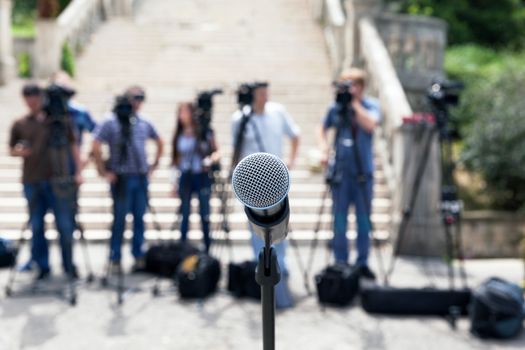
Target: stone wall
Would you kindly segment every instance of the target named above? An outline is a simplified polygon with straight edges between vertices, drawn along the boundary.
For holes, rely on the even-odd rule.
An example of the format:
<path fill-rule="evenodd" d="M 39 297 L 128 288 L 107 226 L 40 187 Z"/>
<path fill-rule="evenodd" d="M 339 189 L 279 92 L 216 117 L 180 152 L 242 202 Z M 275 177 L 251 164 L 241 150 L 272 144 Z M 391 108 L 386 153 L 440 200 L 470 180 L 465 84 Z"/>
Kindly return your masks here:
<path fill-rule="evenodd" d="M 465 212 L 462 219 L 462 224 L 463 244 L 466 258 L 516 258 L 520 257 L 520 244 L 525 238 L 525 216 L 516 214 L 503 212 L 485 211 L 474 211 L 470 212 Z"/>

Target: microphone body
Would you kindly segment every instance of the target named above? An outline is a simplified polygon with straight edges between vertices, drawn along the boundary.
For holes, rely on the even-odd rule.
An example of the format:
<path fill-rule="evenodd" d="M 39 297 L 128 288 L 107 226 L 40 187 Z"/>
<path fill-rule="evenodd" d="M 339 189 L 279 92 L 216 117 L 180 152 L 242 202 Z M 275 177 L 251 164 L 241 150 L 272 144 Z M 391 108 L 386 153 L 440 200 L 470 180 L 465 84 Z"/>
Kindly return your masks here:
<path fill-rule="evenodd" d="M 267 153 L 255 153 L 246 157 L 238 164 L 233 173 L 232 180 L 233 190 L 236 196 L 245 207 L 245 212 L 255 233 L 268 243 L 277 243 L 285 239 L 287 235 L 290 211 L 288 199 L 288 194 L 290 186 L 290 178 L 288 170 L 282 160 L 275 156 Z"/>

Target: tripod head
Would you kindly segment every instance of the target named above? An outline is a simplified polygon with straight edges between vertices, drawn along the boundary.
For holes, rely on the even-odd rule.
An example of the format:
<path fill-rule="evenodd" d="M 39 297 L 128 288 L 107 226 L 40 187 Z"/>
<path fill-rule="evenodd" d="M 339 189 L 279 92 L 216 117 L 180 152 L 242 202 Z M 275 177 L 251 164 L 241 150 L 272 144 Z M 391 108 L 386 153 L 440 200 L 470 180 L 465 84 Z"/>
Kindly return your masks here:
<path fill-rule="evenodd" d="M 461 81 L 446 80 L 439 78 L 434 78 L 427 92 L 427 99 L 430 105 L 431 109 L 435 115 L 436 125 L 442 140 L 450 140 L 454 133 L 450 126 L 450 113 L 449 108 L 458 105 L 460 100 L 459 95 L 460 91 L 464 89 L 464 85 Z"/>

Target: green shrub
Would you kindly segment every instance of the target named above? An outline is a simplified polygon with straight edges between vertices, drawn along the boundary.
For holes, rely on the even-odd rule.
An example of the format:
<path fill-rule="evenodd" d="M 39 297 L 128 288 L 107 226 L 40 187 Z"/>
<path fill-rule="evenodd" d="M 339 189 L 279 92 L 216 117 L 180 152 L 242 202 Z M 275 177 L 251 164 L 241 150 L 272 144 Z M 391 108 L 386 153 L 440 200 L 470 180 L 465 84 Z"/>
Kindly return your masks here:
<path fill-rule="evenodd" d="M 18 76 L 24 78 L 29 78 L 32 76 L 31 65 L 31 57 L 29 53 L 25 52 L 20 54 L 17 58 L 17 68 Z"/>
<path fill-rule="evenodd" d="M 486 188 L 495 209 L 512 210 L 525 210 L 525 122 L 524 118 L 525 102 L 523 91 L 525 84 L 525 69 L 524 65 L 508 64 L 500 75 L 487 79 L 472 90 L 468 97 L 468 109 L 474 116 L 472 124 L 467 131 L 462 154 L 462 160 L 468 169 L 481 175 L 486 183 Z"/>
<path fill-rule="evenodd" d="M 446 20 L 449 26 L 449 41 L 453 44 L 472 42 L 490 46 L 501 47 L 521 48 L 525 46 L 525 1 L 520 0 L 396 0 L 389 0 L 398 11 L 411 14 L 417 14 L 434 16 Z"/>
<path fill-rule="evenodd" d="M 66 72 L 72 77 L 76 76 L 75 75 L 75 57 L 73 52 L 69 44 L 70 43 L 65 42 L 62 48 L 61 68 Z"/>
<path fill-rule="evenodd" d="M 470 126 L 479 113 L 479 107 L 477 104 L 478 96 L 487 85 L 489 85 L 511 67 L 525 66 L 525 52 L 496 51 L 492 49 L 474 44 L 452 46 L 446 51 L 445 62 L 445 70 L 449 78 L 461 80 L 465 83 L 466 88 L 461 95 L 459 107 L 454 109 L 451 118 L 454 126 L 457 126 L 460 136 L 465 137 Z"/>

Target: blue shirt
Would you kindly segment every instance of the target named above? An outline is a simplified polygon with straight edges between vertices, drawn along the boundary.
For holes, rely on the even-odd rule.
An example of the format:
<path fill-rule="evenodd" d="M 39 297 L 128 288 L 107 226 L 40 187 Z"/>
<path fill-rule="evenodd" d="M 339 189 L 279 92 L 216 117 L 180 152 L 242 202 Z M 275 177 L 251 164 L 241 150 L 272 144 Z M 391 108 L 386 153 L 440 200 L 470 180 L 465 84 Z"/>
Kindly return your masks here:
<path fill-rule="evenodd" d="M 82 106 L 72 101 L 68 101 L 68 110 L 73 122 L 74 132 L 76 138 L 77 144 L 79 147 L 82 143 L 82 135 L 85 131 L 89 132 L 93 132 L 96 126 L 95 122 L 88 111 Z"/>
<path fill-rule="evenodd" d="M 244 132 L 244 136 L 240 159 L 257 152 L 266 152 L 275 155 L 281 159 L 283 155 L 283 138 L 286 136 L 290 138 L 294 138 L 298 137 L 300 133 L 300 129 L 282 105 L 272 102 L 268 102 L 265 106 L 264 114 L 253 114 L 247 124 Z M 232 131 L 233 143 L 234 145 L 242 118 L 242 112 L 236 111 L 233 115 Z"/>
<path fill-rule="evenodd" d="M 355 141 L 350 126 L 346 126 L 341 128 L 338 133 L 338 137 L 336 141 L 336 166 L 338 170 L 342 170 L 344 174 L 354 175 L 358 175 L 358 165 L 356 161 L 354 146 Z M 362 170 L 365 175 L 370 175 L 374 173 L 373 150 L 373 133 L 368 132 L 358 125 L 356 137 L 359 155 L 363 169 Z M 339 116 L 340 108 L 337 104 L 333 104 L 330 108 L 323 121 L 323 127 L 325 130 L 329 128 L 337 128 L 339 123 Z M 362 101 L 362 105 L 377 122 L 381 121 L 380 108 L 378 102 L 372 99 L 364 98 Z"/>
<path fill-rule="evenodd" d="M 95 140 L 109 145 L 110 153 L 110 157 L 108 163 L 108 170 L 112 171 L 118 174 L 135 175 L 148 173 L 149 167 L 146 152 L 146 141 L 149 139 L 159 140 L 159 136 L 153 125 L 139 115 L 136 119 L 136 123 L 132 126 L 129 141 L 126 146 L 125 157 L 122 157 L 121 147 L 122 143 L 121 126 L 117 118 L 112 113 L 103 123 L 99 124 L 95 130 L 94 135 Z"/>
<path fill-rule="evenodd" d="M 196 136 L 189 136 L 182 134 L 180 135 L 176 145 L 179 158 L 177 166 L 181 172 L 186 172 L 190 171 L 195 174 L 203 172 L 203 163 L 204 155 L 208 155 L 212 153 L 211 144 L 214 137 L 213 131 L 209 131 L 205 141 L 201 140 L 198 145 Z"/>

